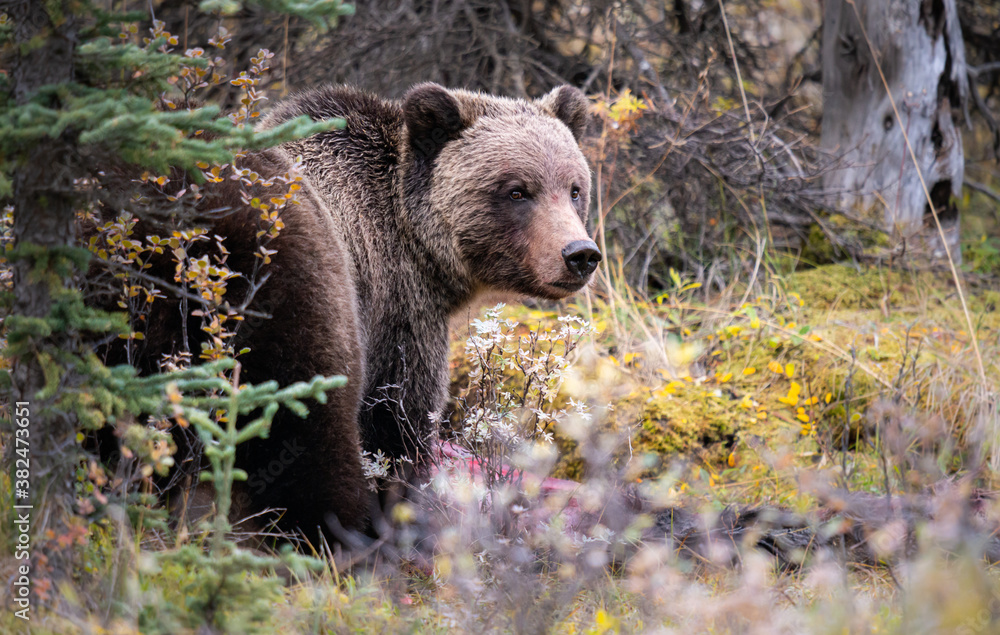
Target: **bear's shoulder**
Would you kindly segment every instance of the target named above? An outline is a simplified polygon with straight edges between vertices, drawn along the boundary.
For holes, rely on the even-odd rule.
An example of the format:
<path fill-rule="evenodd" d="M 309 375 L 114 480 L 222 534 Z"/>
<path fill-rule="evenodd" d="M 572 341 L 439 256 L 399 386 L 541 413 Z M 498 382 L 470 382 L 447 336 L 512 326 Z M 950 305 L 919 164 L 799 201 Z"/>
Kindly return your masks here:
<path fill-rule="evenodd" d="M 339 85 L 328 85 L 298 93 L 282 101 L 268 114 L 260 125 L 264 130 L 304 115 L 315 121 L 339 118 L 346 122 L 343 127 L 316 135 L 313 140 L 333 151 L 350 149 L 355 156 L 369 156 L 371 152 L 394 153 L 398 145 L 402 120 L 401 104 L 352 87 Z"/>

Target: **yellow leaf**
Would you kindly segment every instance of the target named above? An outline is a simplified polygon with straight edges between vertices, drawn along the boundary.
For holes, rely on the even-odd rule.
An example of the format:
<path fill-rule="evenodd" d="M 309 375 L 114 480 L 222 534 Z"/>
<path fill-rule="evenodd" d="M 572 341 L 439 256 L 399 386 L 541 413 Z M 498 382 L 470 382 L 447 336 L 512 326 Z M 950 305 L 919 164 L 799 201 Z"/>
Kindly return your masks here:
<path fill-rule="evenodd" d="M 747 376 L 752 375 L 757 371 L 754 367 L 748 367 L 743 370 L 743 375 Z"/>
<path fill-rule="evenodd" d="M 602 609 L 597 611 L 595 618 L 596 625 L 603 630 L 608 629 L 611 625 L 610 619 L 605 611 Z"/>
<path fill-rule="evenodd" d="M 179 404 L 183 398 L 175 382 L 169 382 L 165 388 L 165 392 L 167 393 L 168 401 L 172 404 Z"/>
<path fill-rule="evenodd" d="M 729 454 L 727 461 L 727 463 L 730 468 L 735 467 L 736 463 L 735 451 L 734 451 Z"/>
<path fill-rule="evenodd" d="M 768 365 L 768 369 L 777 374 L 784 374 L 784 368 L 779 362 L 775 361 L 771 361 Z"/>
<path fill-rule="evenodd" d="M 801 387 L 798 383 L 793 381 L 789 389 L 787 396 L 778 398 L 779 402 L 792 406 L 796 406 L 798 402 Z"/>
<path fill-rule="evenodd" d="M 795 369 L 794 364 L 790 363 L 788 363 L 785 367 L 785 374 L 790 378 L 794 376 Z"/>

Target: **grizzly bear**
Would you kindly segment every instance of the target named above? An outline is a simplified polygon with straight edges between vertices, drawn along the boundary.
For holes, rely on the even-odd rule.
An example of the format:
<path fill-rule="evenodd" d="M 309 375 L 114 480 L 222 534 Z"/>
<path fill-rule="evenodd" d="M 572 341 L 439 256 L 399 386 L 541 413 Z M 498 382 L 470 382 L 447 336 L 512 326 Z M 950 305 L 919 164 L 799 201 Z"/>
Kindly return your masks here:
<path fill-rule="evenodd" d="M 306 185 L 299 205 L 286 208 L 266 282 L 254 293 L 250 308 L 273 316 L 239 332 L 234 349 L 244 349 L 241 381 L 291 383 L 322 375 L 347 375 L 348 386 L 330 391 L 327 404 L 312 403 L 306 420 L 282 409 L 276 416 L 269 436 L 240 446 L 236 463 L 250 476 L 236 496 L 243 498 L 242 513 L 283 508 L 282 527 L 337 537 L 341 528 L 365 530 L 371 497 L 359 457 L 362 450 L 417 462 L 437 433 L 431 416 L 443 408 L 448 381 L 449 319 L 484 294 L 496 292 L 552 299 L 565 298 L 585 285 L 602 257 L 585 229 L 592 177 L 578 144 L 588 120 L 588 102 L 579 90 L 563 85 L 537 101 L 504 98 L 425 84 L 414 86 L 399 103 L 350 88 L 330 87 L 305 92 L 278 104 L 260 125 L 266 128 L 305 114 L 315 120 L 344 118 L 346 126 L 249 155 L 246 166 L 265 176 L 283 173 L 294 158 L 301 156 Z M 236 201 L 228 213 L 211 215 L 212 232 L 224 237 L 232 270 L 249 272 L 254 266 L 258 211 Z M 182 326 L 176 299 L 159 303 L 149 319 L 141 364 L 149 371 L 159 358 L 176 350 Z M 235 301 L 249 293 L 234 280 L 229 293 Z"/>

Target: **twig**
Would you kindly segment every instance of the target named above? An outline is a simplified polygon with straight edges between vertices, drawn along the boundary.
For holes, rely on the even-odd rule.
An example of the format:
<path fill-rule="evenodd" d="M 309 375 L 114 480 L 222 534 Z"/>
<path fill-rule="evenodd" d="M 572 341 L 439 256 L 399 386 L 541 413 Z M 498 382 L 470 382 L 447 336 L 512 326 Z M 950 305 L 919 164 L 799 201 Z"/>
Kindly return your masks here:
<path fill-rule="evenodd" d="M 976 82 L 976 75 L 970 71 L 969 75 L 971 80 L 969 90 L 978 111 L 986 122 L 989 129 L 993 136 L 993 150 L 995 156 L 1000 156 L 1000 127 L 987 106 L 979 92 Z M 972 68 L 967 66 L 967 70 Z"/>
<path fill-rule="evenodd" d="M 756 141 L 752 126 L 752 122 L 741 74 L 727 18 L 723 3 L 723 0 L 718 0 L 720 10 L 722 17 L 727 39 L 737 78 L 739 88 L 744 108 L 751 141 L 753 145 Z"/>
<path fill-rule="evenodd" d="M 200 296 L 190 292 L 178 286 L 165 281 L 161 278 L 152 275 L 142 271 L 132 269 L 120 263 L 117 263 L 106 259 L 103 263 L 112 269 L 126 273 L 128 275 L 159 286 L 168 291 L 182 298 L 202 304 L 205 300 Z M 238 312 L 245 316 L 271 319 L 272 315 L 248 309 L 242 305 L 237 308 Z"/>
<path fill-rule="evenodd" d="M 1000 203 L 1000 193 L 998 193 L 984 184 L 969 180 L 968 178 L 963 181 L 964 186 L 977 192 L 981 193 L 994 200 Z"/>
<path fill-rule="evenodd" d="M 288 95 L 288 72 L 287 74 L 288 62 L 289 22 L 290 16 L 286 14 L 284 21 L 283 55 L 282 58 L 282 89 L 281 96 L 284 97 Z"/>
<path fill-rule="evenodd" d="M 976 66 L 967 65 L 967 72 L 974 77 L 982 73 L 989 73 L 1000 69 L 1000 61 L 995 61 Z"/>
<path fill-rule="evenodd" d="M 642 51 L 633 41 L 630 34 L 623 27 L 620 37 L 626 49 L 637 63 L 640 73 L 645 74 L 653 85 L 662 104 L 661 109 L 666 109 L 670 107 L 672 102 L 667 91 L 663 85 L 656 70 L 646 58 Z"/>

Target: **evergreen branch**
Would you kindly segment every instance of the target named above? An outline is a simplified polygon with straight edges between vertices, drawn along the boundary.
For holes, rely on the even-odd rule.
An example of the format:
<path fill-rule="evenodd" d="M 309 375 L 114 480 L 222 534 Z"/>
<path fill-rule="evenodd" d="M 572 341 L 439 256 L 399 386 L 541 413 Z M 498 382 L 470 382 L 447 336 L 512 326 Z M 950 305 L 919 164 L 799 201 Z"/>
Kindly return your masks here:
<path fill-rule="evenodd" d="M 354 9 L 353 5 L 343 3 L 339 0 L 249 0 L 245 2 L 240 0 L 202 0 L 198 7 L 202 12 L 226 15 L 231 15 L 241 10 L 244 4 L 256 5 L 271 12 L 302 18 L 308 21 L 321 32 L 325 31 L 336 26 L 341 16 L 353 15 Z"/>

